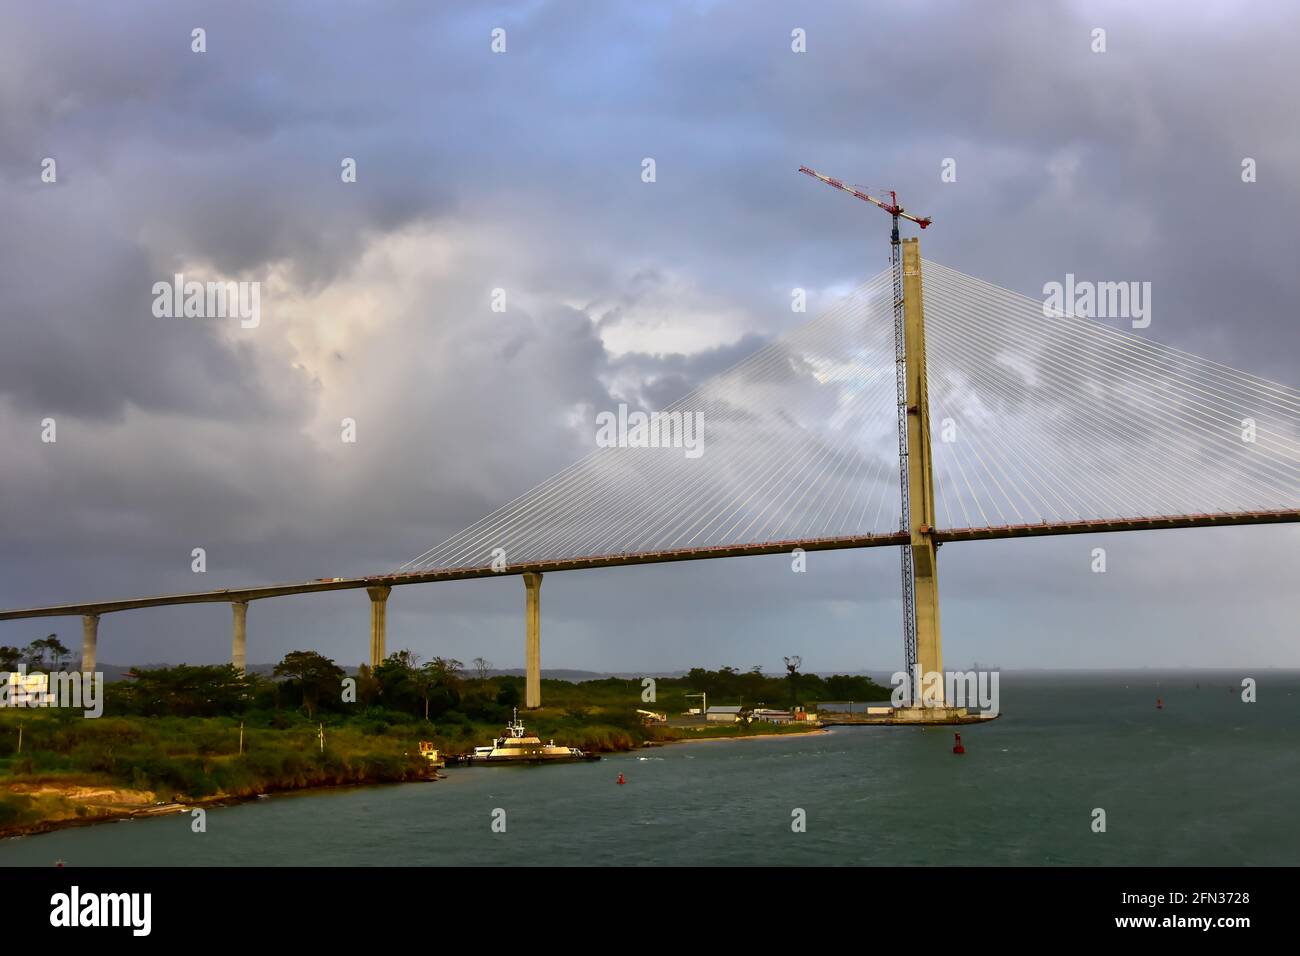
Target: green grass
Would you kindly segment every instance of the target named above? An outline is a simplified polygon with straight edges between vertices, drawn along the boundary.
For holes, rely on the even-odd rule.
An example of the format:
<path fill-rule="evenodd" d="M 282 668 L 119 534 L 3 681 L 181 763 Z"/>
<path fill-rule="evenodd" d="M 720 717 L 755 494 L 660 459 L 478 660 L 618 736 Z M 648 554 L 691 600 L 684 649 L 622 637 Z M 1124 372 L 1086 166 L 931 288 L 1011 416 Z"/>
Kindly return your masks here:
<path fill-rule="evenodd" d="M 78 805 L 58 796 L 28 793 L 33 787 L 108 787 L 153 792 L 157 801 L 167 802 L 226 797 L 245 797 L 264 792 L 312 787 L 420 779 L 428 775 L 428 765 L 416 752 L 417 734 L 389 729 L 345 725 L 326 727 L 326 745 L 322 753 L 314 724 L 299 720 L 284 728 L 245 726 L 243 755 L 239 753 L 239 720 L 235 718 L 171 718 L 107 717 L 89 720 L 75 713 L 30 710 L 0 712 L 0 830 L 39 821 L 77 815 Z M 16 752 L 18 722 L 23 726 L 23 751 Z"/>
<path fill-rule="evenodd" d="M 427 740 L 445 754 L 465 753 L 499 735 L 510 708 L 490 703 L 508 678 L 497 678 L 486 684 L 466 680 L 462 689 L 467 696 L 478 695 L 476 717 L 452 709 L 431 723 L 409 713 L 374 707 L 328 712 L 310 720 L 298 709 L 254 705 L 244 716 L 191 717 L 124 715 L 110 693 L 108 714 L 87 720 L 78 710 L 0 709 L 0 835 L 40 824 L 112 812 L 113 800 L 75 798 L 67 792 L 80 787 L 115 788 L 123 802 L 181 802 L 242 797 L 282 790 L 427 778 L 430 766 L 418 753 L 418 742 Z M 676 715 L 700 702 L 686 697 L 689 687 L 684 680 L 659 681 L 655 702 L 643 702 L 641 680 L 612 679 L 585 682 L 543 681 L 544 707 L 522 715 L 528 729 L 543 739 L 597 753 L 631 750 L 647 742 L 807 732 L 807 725 L 709 725 L 694 729 L 642 724 L 637 708 Z M 323 753 L 318 734 L 322 722 L 326 738 Z M 751 692 L 780 691 L 778 683 Z M 19 724 L 22 728 L 22 752 L 18 751 Z"/>

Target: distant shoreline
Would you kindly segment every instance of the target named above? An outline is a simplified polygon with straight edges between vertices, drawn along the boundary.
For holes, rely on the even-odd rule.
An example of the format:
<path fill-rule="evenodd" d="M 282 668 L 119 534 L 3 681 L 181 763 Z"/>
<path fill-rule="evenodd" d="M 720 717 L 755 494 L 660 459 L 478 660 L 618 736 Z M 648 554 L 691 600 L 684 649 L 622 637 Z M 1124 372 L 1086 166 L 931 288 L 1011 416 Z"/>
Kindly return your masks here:
<path fill-rule="evenodd" d="M 653 744 L 645 745 L 638 749 L 652 749 L 659 746 L 666 746 L 675 744 L 724 742 L 734 740 L 779 739 L 793 738 L 830 733 L 830 728 L 818 727 L 817 728 L 795 732 L 754 733 L 741 735 L 730 735 L 687 737 L 677 739 L 657 741 Z"/>

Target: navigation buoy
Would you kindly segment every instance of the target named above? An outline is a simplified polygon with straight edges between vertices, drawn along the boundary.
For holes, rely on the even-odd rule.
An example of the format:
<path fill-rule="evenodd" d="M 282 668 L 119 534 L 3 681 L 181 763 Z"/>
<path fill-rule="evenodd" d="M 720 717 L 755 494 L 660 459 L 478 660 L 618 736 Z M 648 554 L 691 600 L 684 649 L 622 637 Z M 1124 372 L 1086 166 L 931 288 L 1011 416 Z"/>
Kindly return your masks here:
<path fill-rule="evenodd" d="M 952 752 L 955 754 L 963 754 L 966 752 L 959 733 L 955 734 L 955 743 Z"/>
<path fill-rule="evenodd" d="M 1156 703 L 1156 709 L 1163 709 L 1163 703 L 1162 698 L 1158 697 Z"/>
<path fill-rule="evenodd" d="M 625 785 L 625 779 L 623 773 L 619 773 L 617 780 L 617 784 L 621 785 Z"/>

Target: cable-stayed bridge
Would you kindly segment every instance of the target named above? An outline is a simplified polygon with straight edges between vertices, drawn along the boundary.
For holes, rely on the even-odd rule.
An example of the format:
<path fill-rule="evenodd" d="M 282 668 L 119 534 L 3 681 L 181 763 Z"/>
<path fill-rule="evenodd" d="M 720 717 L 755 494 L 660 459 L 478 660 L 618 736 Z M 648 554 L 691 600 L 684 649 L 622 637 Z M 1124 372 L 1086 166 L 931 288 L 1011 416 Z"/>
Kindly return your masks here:
<path fill-rule="evenodd" d="M 1300 393 L 1085 319 L 1044 317 L 1042 303 L 925 261 L 925 300 L 937 535 L 947 540 L 1215 523 L 1250 523 L 1293 514 L 1300 505 Z M 401 567 L 402 574 L 483 568 L 496 547 L 504 550 L 512 566 L 707 549 L 747 548 L 798 541 L 892 539 L 900 535 L 889 271 L 859 287 L 832 309 L 707 382 L 663 412 L 702 415 L 706 440 L 698 460 L 668 448 L 602 448 Z M 1242 439 L 1254 420 L 1255 441 Z"/>
<path fill-rule="evenodd" d="M 831 308 L 712 378 L 610 447 L 602 447 L 392 572 L 361 577 L 0 611 L 0 620 L 68 615 L 83 616 L 83 670 L 95 669 L 99 616 L 119 610 L 221 601 L 234 607 L 232 662 L 245 667 L 247 602 L 290 594 L 366 587 L 371 600 L 371 665 L 386 656 L 386 602 L 393 586 L 508 574 L 523 574 L 526 585 L 527 704 L 540 705 L 540 582 L 545 572 L 814 550 L 893 546 L 904 552 L 905 635 L 909 670 L 940 671 L 936 553 L 943 543 L 994 538 L 1300 521 L 1300 391 L 1084 317 L 1045 313 L 1044 303 L 921 258 L 916 240 L 903 240 L 897 265 L 866 282 Z M 677 442 L 693 423 L 700 428 L 694 449 Z"/>

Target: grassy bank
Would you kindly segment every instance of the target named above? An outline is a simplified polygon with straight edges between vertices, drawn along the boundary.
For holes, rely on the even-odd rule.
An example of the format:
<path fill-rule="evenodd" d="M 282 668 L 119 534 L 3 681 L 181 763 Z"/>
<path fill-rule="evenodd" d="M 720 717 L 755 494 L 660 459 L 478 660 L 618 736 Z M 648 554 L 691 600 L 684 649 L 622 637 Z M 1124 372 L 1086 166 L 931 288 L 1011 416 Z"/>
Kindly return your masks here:
<path fill-rule="evenodd" d="M 0 837 L 149 812 L 160 804 L 197 804 L 297 789 L 429 779 L 429 764 L 418 755 L 418 742 L 427 739 L 445 753 L 459 753 L 490 741 L 502 729 L 494 724 L 465 720 L 440 721 L 437 725 L 398 714 L 380 713 L 324 720 L 325 747 L 320 749 L 319 722 L 284 714 L 245 716 L 240 754 L 240 718 L 106 716 L 87 720 L 78 713 L 53 710 L 0 710 Z M 625 752 L 648 743 L 806 732 L 806 726 L 715 725 L 697 728 L 646 726 L 617 714 L 557 707 L 528 712 L 528 727 L 544 738 L 592 752 Z M 22 727 L 22 752 L 17 751 L 19 723 Z"/>
<path fill-rule="evenodd" d="M 103 717 L 88 719 L 77 709 L 0 708 L 0 836 L 148 812 L 162 807 L 247 798 L 276 791 L 425 779 L 434 776 L 418 745 L 427 740 L 445 754 L 465 753 L 497 737 L 523 697 L 523 679 L 505 676 L 467 678 L 459 661 L 437 658 L 422 665 L 409 651 L 400 651 L 373 669 L 361 667 L 353 678 L 332 661 L 313 652 L 292 652 L 276 669 L 272 679 L 239 673 L 229 666 L 178 666 L 133 670 L 129 679 L 106 686 Z M 712 724 L 696 727 L 643 724 L 638 708 L 676 715 L 699 704 L 699 695 L 753 704 L 793 698 L 796 686 L 816 697 L 831 692 L 863 698 L 879 689 L 861 677 L 771 676 L 727 668 L 654 681 L 615 678 L 577 683 L 542 681 L 543 708 L 526 712 L 526 727 L 543 739 L 597 753 L 628 751 L 647 743 L 807 732 L 807 724 Z"/>
<path fill-rule="evenodd" d="M 164 803 L 247 797 L 263 793 L 304 788 L 420 779 L 429 775 L 427 763 L 417 755 L 410 734 L 344 724 L 326 727 L 326 747 L 321 751 L 316 725 L 301 721 L 287 727 L 257 726 L 245 720 L 244 752 L 240 754 L 240 720 L 233 718 L 106 717 L 86 720 L 79 714 L 50 710 L 0 711 L 0 833 L 21 832 L 43 822 L 119 816 Z M 18 722 L 22 722 L 22 752 L 17 751 Z"/>

